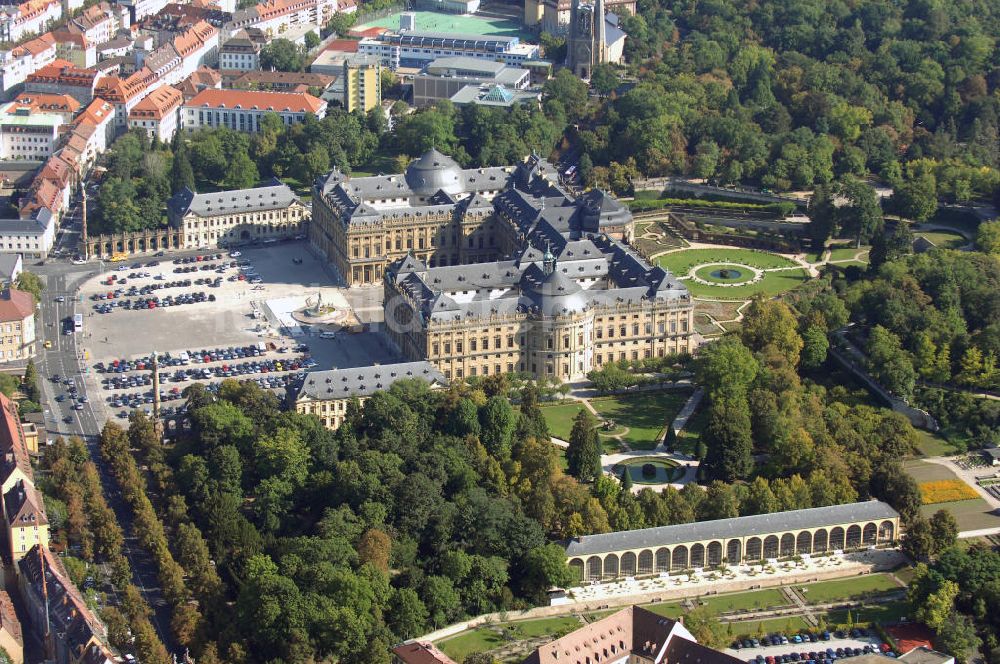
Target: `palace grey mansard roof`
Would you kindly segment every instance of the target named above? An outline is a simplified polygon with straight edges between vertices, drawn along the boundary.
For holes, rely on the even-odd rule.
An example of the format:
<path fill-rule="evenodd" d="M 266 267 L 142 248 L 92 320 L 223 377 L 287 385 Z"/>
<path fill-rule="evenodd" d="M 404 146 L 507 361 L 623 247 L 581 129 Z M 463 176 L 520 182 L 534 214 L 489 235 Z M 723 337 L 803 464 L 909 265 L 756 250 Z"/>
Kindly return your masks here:
<path fill-rule="evenodd" d="M 585 536 L 570 540 L 566 546 L 567 557 L 574 557 L 700 542 L 716 539 L 724 541 L 733 538 L 740 538 L 866 521 L 878 521 L 898 518 L 899 514 L 886 503 L 879 501 L 862 502 L 742 517 Z"/>
<path fill-rule="evenodd" d="M 425 320 L 448 321 L 466 318 L 529 312 L 546 315 L 556 315 L 579 312 L 591 307 L 612 306 L 652 300 L 685 302 L 690 300 L 686 287 L 662 267 L 651 267 L 626 246 L 603 235 L 572 241 L 560 235 L 561 245 L 549 248 L 557 257 L 553 274 L 546 274 L 543 269 L 543 252 L 529 245 L 515 260 L 429 268 L 416 258 L 408 256 L 392 267 L 390 277 L 417 305 Z M 594 283 L 589 289 L 582 288 L 577 279 L 601 280 L 608 278 L 607 288 Z M 473 296 L 461 303 L 448 294 L 460 293 Z"/>
<path fill-rule="evenodd" d="M 298 199 L 289 187 L 275 178 L 261 186 L 247 189 L 223 191 L 199 194 L 186 187 L 168 201 L 168 210 L 179 217 L 192 213 L 201 217 L 207 217 L 238 213 L 259 212 L 286 208 Z"/>
<path fill-rule="evenodd" d="M 419 378 L 431 383 L 447 384 L 447 380 L 441 372 L 427 361 L 414 362 L 312 372 L 306 374 L 303 385 L 299 394 L 299 399 L 306 397 L 317 400 L 328 400 L 369 396 L 378 391 L 387 389 L 395 382 L 399 380 Z"/>

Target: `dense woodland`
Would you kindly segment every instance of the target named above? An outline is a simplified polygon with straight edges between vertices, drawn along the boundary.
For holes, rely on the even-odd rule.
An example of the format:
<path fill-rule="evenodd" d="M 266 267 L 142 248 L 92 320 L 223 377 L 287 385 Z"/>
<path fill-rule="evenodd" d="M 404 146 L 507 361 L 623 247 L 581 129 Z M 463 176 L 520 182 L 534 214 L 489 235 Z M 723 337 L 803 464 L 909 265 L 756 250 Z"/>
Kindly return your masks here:
<path fill-rule="evenodd" d="M 946 523 L 918 518 L 919 493 L 897 461 L 913 448 L 914 432 L 904 418 L 858 403 L 855 391 L 817 377 L 826 357 L 825 331 L 846 319 L 847 310 L 831 290 L 819 283 L 790 308 L 783 303 L 756 301 L 748 310 L 744 331 L 710 346 L 695 363 L 709 394 L 708 423 L 700 449 L 707 486 L 632 493 L 628 482 L 596 474 L 597 422 L 584 415 L 576 422 L 567 453 L 570 474 L 562 472 L 557 449 L 551 445 L 536 386 L 494 376 L 432 392 L 422 382 L 402 382 L 350 409 L 346 423 L 333 433 L 315 417 L 283 410 L 276 396 L 254 385 L 225 381 L 216 396 L 193 384 L 185 393 L 194 429 L 163 447 L 145 415 L 135 412 L 127 429 L 108 423 L 101 437 L 101 452 L 133 516 L 133 531 L 155 562 L 164 597 L 171 607 L 171 634 L 205 663 L 303 662 L 332 657 L 345 662 L 387 662 L 390 645 L 469 615 L 525 607 L 544 601 L 546 589 L 574 582 L 557 538 L 834 504 L 875 496 L 892 502 L 913 527 L 927 529 L 911 553 L 923 559 L 947 547 L 955 536 Z M 55 541 L 73 552 L 67 561 L 124 563 L 112 552 L 121 532 L 97 499 L 94 469 L 78 443 L 56 445 L 45 459 L 53 481 L 45 487 L 57 521 Z M 146 614 L 111 611 L 106 612 L 117 630 Z M 712 638 L 712 621 L 705 621 L 706 638 Z M 127 565 L 115 583 L 125 583 Z"/>
<path fill-rule="evenodd" d="M 411 113 L 401 101 L 393 111 L 397 123 L 390 133 L 381 114 L 351 115 L 332 107 L 326 119 L 286 129 L 275 117 L 261 136 L 239 136 L 225 130 L 205 130 L 168 148 L 143 149 L 144 140 L 131 134 L 117 142 L 109 157 L 110 172 L 100 192 L 97 230 L 132 230 L 162 223 L 162 206 L 170 192 L 191 181 L 203 190 L 240 186 L 274 175 L 306 188 L 315 175 L 335 165 L 343 169 L 396 170 L 433 144 L 467 166 L 511 164 L 533 150 L 546 155 L 572 146 L 580 150 L 579 171 L 585 184 L 629 194 L 633 178 L 680 173 L 726 183 L 753 183 L 777 189 L 828 189 L 835 192 L 871 176 L 894 188 L 893 209 L 909 219 L 926 220 L 941 201 L 958 202 L 996 195 L 1000 181 L 1000 99 L 1000 57 L 995 46 L 1000 20 L 995 3 L 967 0 L 948 3 L 938 0 L 828 2 L 824 0 L 751 2 L 641 0 L 638 16 L 625 17 L 627 68 L 598 67 L 591 88 L 564 69 L 546 83 L 542 108 L 497 109 L 474 106 L 457 109 L 447 102 Z M 278 40 L 266 57 L 278 69 L 300 70 L 303 52 Z M 559 39 L 543 34 L 541 40 L 556 61 L 565 49 Z"/>

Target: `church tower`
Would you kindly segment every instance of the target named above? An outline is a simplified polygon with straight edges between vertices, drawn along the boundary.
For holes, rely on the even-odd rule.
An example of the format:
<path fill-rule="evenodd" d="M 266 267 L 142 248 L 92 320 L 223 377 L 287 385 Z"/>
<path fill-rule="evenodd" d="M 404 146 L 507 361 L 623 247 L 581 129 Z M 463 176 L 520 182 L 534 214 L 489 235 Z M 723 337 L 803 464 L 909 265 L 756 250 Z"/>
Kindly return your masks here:
<path fill-rule="evenodd" d="M 566 66 L 572 70 L 574 74 L 582 79 L 589 79 L 596 64 L 608 61 L 604 0 L 596 0 L 595 4 L 581 4 L 579 0 L 573 0 L 570 19 L 569 33 L 567 39 L 567 55 Z"/>

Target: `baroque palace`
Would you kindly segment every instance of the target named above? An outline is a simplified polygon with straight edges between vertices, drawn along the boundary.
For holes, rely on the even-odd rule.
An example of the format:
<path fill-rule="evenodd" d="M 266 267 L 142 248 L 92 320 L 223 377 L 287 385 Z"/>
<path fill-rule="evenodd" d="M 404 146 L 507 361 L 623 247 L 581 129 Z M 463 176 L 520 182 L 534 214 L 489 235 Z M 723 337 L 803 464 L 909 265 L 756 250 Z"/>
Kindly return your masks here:
<path fill-rule="evenodd" d="M 686 287 L 667 271 L 649 265 L 626 245 L 633 235 L 633 220 L 627 208 L 602 191 L 592 191 L 575 198 L 560 187 L 555 168 L 534 154 L 514 167 L 463 169 L 450 158 L 433 149 L 412 163 L 404 174 L 350 179 L 335 170 L 315 182 L 311 238 L 351 285 L 384 284 L 386 330 L 408 361 L 430 361 L 448 380 L 518 371 L 561 380 L 577 380 L 607 362 L 655 357 L 692 350 L 698 344 L 693 325 L 693 305 Z"/>

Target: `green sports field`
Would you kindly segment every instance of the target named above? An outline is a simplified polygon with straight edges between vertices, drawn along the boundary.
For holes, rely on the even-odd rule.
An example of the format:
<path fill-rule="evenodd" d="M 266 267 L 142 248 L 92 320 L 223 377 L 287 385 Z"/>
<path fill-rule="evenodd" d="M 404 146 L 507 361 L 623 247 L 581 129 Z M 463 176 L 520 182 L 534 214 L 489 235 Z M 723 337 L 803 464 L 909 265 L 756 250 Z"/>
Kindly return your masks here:
<path fill-rule="evenodd" d="M 423 31 L 445 32 L 466 35 L 521 36 L 521 29 L 518 23 L 509 19 L 493 18 L 426 11 L 415 11 L 417 29 Z M 380 27 L 396 30 L 400 27 L 400 11 L 354 28 L 356 30 L 362 30 L 374 27 Z"/>

